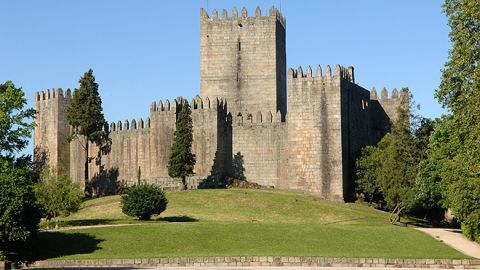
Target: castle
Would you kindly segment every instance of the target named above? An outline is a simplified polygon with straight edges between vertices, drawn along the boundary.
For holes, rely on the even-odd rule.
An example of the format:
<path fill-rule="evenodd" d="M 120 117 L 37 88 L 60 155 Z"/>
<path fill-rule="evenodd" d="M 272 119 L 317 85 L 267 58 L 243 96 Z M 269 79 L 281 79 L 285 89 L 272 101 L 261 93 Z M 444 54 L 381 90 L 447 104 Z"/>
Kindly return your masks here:
<path fill-rule="evenodd" d="M 193 127 L 193 152 L 196 156 L 195 175 L 188 180 L 189 185 L 194 188 L 210 179 L 219 179 L 228 175 L 242 175 L 247 181 L 277 188 L 306 191 L 331 200 L 345 200 L 351 197 L 354 186 L 353 169 L 355 160 L 363 146 L 377 143 L 389 129 L 399 106 L 409 100 L 407 91 L 399 92 L 394 88 L 389 98 L 387 90 L 383 89 L 379 98 L 375 90 L 369 91 L 355 83 L 354 68 L 336 65 L 333 69 L 317 67 L 314 73 L 311 67 L 286 70 L 286 20 L 276 8 L 272 7 L 267 15 L 263 15 L 258 7 L 253 16 L 248 16 L 245 7 L 239 13 L 235 8 L 229 17 L 225 9 L 220 16 L 215 9 L 210 15 L 201 8 L 200 15 L 200 95 L 191 100 Z M 110 154 L 102 156 L 102 172 L 93 161 L 90 165 L 90 176 L 93 180 L 103 172 L 112 173 L 106 177 L 129 184 L 136 183 L 138 178 L 167 187 L 179 187 L 179 180 L 168 178 L 167 165 L 174 134 L 176 118 L 181 99 L 152 102 L 149 118 L 114 123 L 110 123 L 109 129 L 112 145 Z M 48 152 L 48 164 L 60 172 L 69 174 L 72 179 L 82 181 L 84 176 L 84 153 L 79 141 L 68 142 L 70 128 L 66 120 L 66 109 L 72 96 L 71 90 L 54 89 L 35 93 L 36 126 L 34 136 L 34 147 Z M 97 150 L 92 145 L 90 156 L 95 156 Z"/>

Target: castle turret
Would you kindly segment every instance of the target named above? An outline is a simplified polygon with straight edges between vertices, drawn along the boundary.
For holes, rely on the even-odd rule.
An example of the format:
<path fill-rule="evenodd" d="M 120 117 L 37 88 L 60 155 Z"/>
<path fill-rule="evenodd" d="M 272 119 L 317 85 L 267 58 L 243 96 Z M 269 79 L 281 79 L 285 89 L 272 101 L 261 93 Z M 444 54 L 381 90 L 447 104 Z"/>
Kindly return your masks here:
<path fill-rule="evenodd" d="M 48 157 L 48 166 L 52 169 L 54 173 L 63 173 L 68 174 L 70 169 L 70 149 L 68 139 L 70 129 L 66 117 L 66 109 L 71 99 L 71 93 L 69 89 L 64 94 L 62 88 L 49 90 L 35 93 L 34 107 L 36 114 L 35 120 L 36 124 L 34 132 L 34 146 L 36 152 L 41 151 L 46 153 Z"/>
<path fill-rule="evenodd" d="M 235 113 L 242 111 L 257 112 L 259 107 L 263 110 L 275 112 L 280 111 L 284 117 L 286 110 L 286 63 L 285 40 L 285 19 L 273 6 L 266 16 L 262 16 L 261 11 L 258 7 L 252 17 L 247 15 L 247 11 L 244 7 L 240 14 L 235 8 L 229 17 L 227 11 L 223 10 L 220 17 L 215 9 L 210 16 L 201 8 L 200 25 L 200 96 L 225 98 L 229 104 L 229 110 Z"/>

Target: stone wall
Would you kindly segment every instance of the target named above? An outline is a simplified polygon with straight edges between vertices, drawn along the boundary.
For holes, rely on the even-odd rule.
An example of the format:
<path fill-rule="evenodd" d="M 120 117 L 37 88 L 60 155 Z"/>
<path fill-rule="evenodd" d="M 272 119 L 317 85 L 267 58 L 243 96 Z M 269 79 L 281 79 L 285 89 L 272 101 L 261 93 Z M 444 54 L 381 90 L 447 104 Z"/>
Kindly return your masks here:
<path fill-rule="evenodd" d="M 355 162 L 362 148 L 370 143 L 370 138 L 371 129 L 370 120 L 370 98 L 369 91 L 356 84 L 352 80 L 348 79 L 341 79 L 342 109 L 342 134 L 343 168 L 343 188 L 344 192 L 343 196 L 345 200 L 350 200 L 354 199 L 354 182 L 355 176 L 354 174 Z M 352 69 L 351 74 L 354 74 Z"/>
<path fill-rule="evenodd" d="M 70 128 L 66 119 L 65 111 L 71 99 L 71 91 L 68 89 L 64 95 L 62 88 L 49 90 L 36 93 L 34 99 L 35 121 L 36 125 L 34 133 L 34 145 L 35 151 L 45 151 L 48 155 L 48 164 L 55 173 L 67 173 L 69 170 L 69 160 L 70 158 L 68 137 L 70 133 Z"/>
<path fill-rule="evenodd" d="M 202 8 L 200 16 L 200 95 L 213 97 L 224 98 L 228 101 L 230 109 L 234 114 L 241 111 L 253 113 L 260 109 L 275 112 L 279 109 L 284 116 L 286 109 L 286 83 L 285 78 L 286 66 L 285 43 L 285 18 L 273 7 L 267 16 L 261 16 L 261 10 L 257 8 L 255 16 L 249 17 L 244 7 L 239 15 L 235 8 L 230 17 L 224 9 L 221 16 L 214 10 L 210 17 Z"/>
<path fill-rule="evenodd" d="M 407 106 L 404 108 L 408 109 L 409 101 L 409 94 L 407 90 L 402 90 L 399 95 L 398 90 L 394 88 L 391 93 L 390 97 L 388 96 L 388 92 L 386 88 L 382 88 L 381 95 L 382 96 L 378 97 L 375 87 L 370 92 L 370 123 L 371 127 L 370 144 L 376 144 L 390 129 L 392 125 L 392 121 L 397 118 L 397 114 L 399 106 Z"/>
<path fill-rule="evenodd" d="M 125 267 L 129 268 L 136 267 L 183 267 L 186 269 L 192 269 L 198 267 L 213 268 L 211 267 L 221 268 L 232 267 L 236 268 L 243 267 L 248 267 L 252 268 L 257 267 L 300 267 L 319 268 L 332 267 L 332 269 L 345 268 L 345 269 L 364 268 L 368 269 L 375 268 L 381 269 L 390 268 L 403 269 L 407 268 L 416 269 L 480 269 L 480 259 L 419 259 L 397 258 L 343 258 L 327 257 L 305 256 L 235 256 L 223 257 L 219 256 L 217 257 L 201 257 L 147 258 L 102 259 L 94 260 L 51 260 L 37 261 L 25 267 L 29 269 L 46 268 L 88 268 L 111 267 Z"/>
<path fill-rule="evenodd" d="M 140 180 L 155 183 L 163 183 L 162 186 L 169 181 L 167 166 L 175 129 L 176 113 L 180 107 L 179 100 L 175 100 L 171 103 L 167 100 L 153 103 L 150 109 L 150 116 L 146 119 L 119 121 L 110 125 L 109 130 L 112 145 L 110 153 L 101 157 L 102 173 L 96 162 L 92 161 L 89 165 L 89 180 L 94 181 L 104 181 L 99 178 L 109 178 L 110 186 L 114 184 L 130 185 L 137 182 L 140 175 Z M 231 122 L 227 116 L 226 103 L 220 100 L 198 97 L 191 101 L 193 128 L 193 140 L 192 151 L 196 156 L 195 175 L 190 182 L 198 184 L 204 179 L 213 176 L 224 177 L 230 169 L 231 159 Z M 65 118 L 66 111 L 70 98 L 70 91 L 67 97 L 63 97 L 61 90 L 57 90 L 54 94 L 49 91 L 35 94 L 35 108 L 37 113 L 35 133 L 35 145 L 49 153 L 49 167 L 61 169 L 63 173 L 69 174 L 71 178 L 83 184 L 85 155 L 85 138 L 80 138 L 69 143 L 67 139 L 70 129 Z M 89 157 L 95 157 L 98 151 L 97 147 L 89 142 Z M 109 193 L 115 193 L 114 187 Z M 170 182 L 169 187 L 174 186 Z"/>
<path fill-rule="evenodd" d="M 341 110 L 341 99 L 340 82 L 341 78 L 338 65 L 335 74 L 332 75 L 331 68 L 327 66 L 324 76 L 319 65 L 315 76 L 312 75 L 312 70 L 309 66 L 305 74 L 300 66 L 297 71 L 290 69 L 288 75 L 288 94 L 289 110 L 287 116 L 288 142 L 288 178 L 290 189 L 305 190 L 315 193 L 323 197 L 336 200 L 343 200 L 342 141 Z"/>
<path fill-rule="evenodd" d="M 282 171 L 286 163 L 285 158 L 284 147 L 285 139 L 287 138 L 285 122 L 281 122 L 281 116 L 280 112 L 274 115 L 270 112 L 263 113 L 258 111 L 256 114 L 244 113 L 246 115 L 238 114 L 234 118 L 232 130 L 233 130 L 233 161 L 234 167 L 232 174 L 238 178 L 243 175 L 247 181 L 257 183 L 265 186 L 280 187 L 284 175 Z"/>

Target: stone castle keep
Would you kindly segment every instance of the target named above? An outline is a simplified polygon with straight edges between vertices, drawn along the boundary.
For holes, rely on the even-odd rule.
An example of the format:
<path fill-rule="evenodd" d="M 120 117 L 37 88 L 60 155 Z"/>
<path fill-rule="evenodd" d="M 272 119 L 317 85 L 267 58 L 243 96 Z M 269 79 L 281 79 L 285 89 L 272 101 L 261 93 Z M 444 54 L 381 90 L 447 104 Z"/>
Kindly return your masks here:
<path fill-rule="evenodd" d="M 191 100 L 193 127 L 193 152 L 196 156 L 195 175 L 189 179 L 189 184 L 194 187 L 209 179 L 217 179 L 243 172 L 247 181 L 277 188 L 306 191 L 333 200 L 347 200 L 352 194 L 354 185 L 353 172 L 354 162 L 361 148 L 367 145 L 376 143 L 388 130 L 399 106 L 408 100 L 408 92 L 399 93 L 395 88 L 389 96 L 384 88 L 379 98 L 374 89 L 369 91 L 355 83 L 354 68 L 336 65 L 332 70 L 329 65 L 322 69 L 319 65 L 314 73 L 310 67 L 286 70 L 286 20 L 273 6 L 267 15 L 262 15 L 259 7 L 253 16 L 248 16 L 245 7 L 239 15 L 235 8 L 229 17 L 225 9 L 220 16 L 215 9 L 209 16 L 202 8 L 200 12 L 200 95 Z M 141 179 L 167 187 L 179 186 L 179 180 L 168 178 L 167 165 L 174 134 L 176 117 L 181 99 L 152 102 L 149 118 L 113 123 L 108 127 L 112 141 L 111 152 L 101 158 L 103 167 L 115 180 L 130 184 L 136 183 L 140 171 Z M 79 141 L 67 142 L 70 128 L 66 120 L 66 109 L 72 96 L 71 90 L 54 89 L 36 93 L 34 109 L 37 113 L 34 141 L 36 149 L 42 149 L 48 152 L 48 164 L 60 172 L 69 174 L 72 179 L 82 181 L 84 176 L 84 153 Z M 90 178 L 95 179 L 100 173 L 97 165 L 93 161 L 90 165 Z M 90 155 L 95 156 L 97 150 L 92 146 Z"/>

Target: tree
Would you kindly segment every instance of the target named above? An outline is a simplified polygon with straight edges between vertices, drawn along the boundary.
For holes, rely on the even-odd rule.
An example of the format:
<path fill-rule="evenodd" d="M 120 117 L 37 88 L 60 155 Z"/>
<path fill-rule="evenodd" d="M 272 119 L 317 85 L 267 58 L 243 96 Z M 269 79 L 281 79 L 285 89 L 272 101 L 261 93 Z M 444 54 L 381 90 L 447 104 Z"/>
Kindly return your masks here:
<path fill-rule="evenodd" d="M 66 175 L 61 174 L 59 175 L 51 174 L 47 167 L 43 173 L 40 182 L 36 183 L 34 188 L 35 194 L 40 205 L 44 216 L 47 220 L 54 219 L 60 215 L 67 215 L 78 210 L 82 201 L 83 193 L 78 183 L 74 182 Z"/>
<path fill-rule="evenodd" d="M 30 239 L 36 233 L 40 217 L 34 195 L 32 189 L 32 184 L 29 177 L 29 173 L 31 164 L 31 157 L 26 155 L 18 155 L 20 151 L 26 147 L 34 124 L 27 121 L 34 116 L 34 109 L 25 108 L 26 102 L 22 89 L 15 86 L 10 80 L 0 85 L 0 258 L 10 251 L 21 251 L 21 245 Z"/>
<path fill-rule="evenodd" d="M 102 111 L 102 102 L 98 90 L 98 85 L 95 81 L 92 69 L 89 69 L 79 81 L 81 87 L 74 92 L 73 97 L 69 106 L 67 109 L 67 119 L 72 128 L 71 140 L 77 139 L 82 146 L 85 152 L 84 171 L 85 169 L 84 179 L 85 185 L 85 189 L 88 190 L 89 172 L 89 163 L 96 157 L 89 157 L 89 143 L 95 144 L 100 149 L 96 158 L 99 164 L 101 155 L 107 153 L 110 149 L 111 140 L 109 139 L 109 135 L 106 128 L 107 124 Z M 80 141 L 80 136 L 86 139 L 84 142 Z"/>
<path fill-rule="evenodd" d="M 361 151 L 360 157 L 356 160 L 356 179 L 357 177 L 356 186 L 356 190 L 357 194 L 370 203 L 377 203 L 381 205 L 383 201 L 383 197 L 377 180 L 377 169 L 380 162 L 381 162 L 380 157 L 381 151 L 377 147 L 371 146 L 365 146 Z"/>
<path fill-rule="evenodd" d="M 174 133 L 174 139 L 168 164 L 168 173 L 170 177 L 179 177 L 182 179 L 183 189 L 187 189 L 186 177 L 193 175 L 193 171 L 196 160 L 195 155 L 191 152 L 193 137 L 193 127 L 190 107 L 187 100 L 182 100 L 180 112 L 177 114 L 176 125 L 176 129 Z"/>
<path fill-rule="evenodd" d="M 448 22 L 451 29 L 449 34 L 452 46 L 449 52 L 449 57 L 442 72 L 442 80 L 439 88 L 435 94 L 440 103 L 450 111 L 451 115 L 445 118 L 444 123 L 436 128 L 430 143 L 429 162 L 438 165 L 432 176 L 440 178 L 441 183 L 444 206 L 452 209 L 453 213 L 462 226 L 464 233 L 472 239 L 480 240 L 480 176 L 480 106 L 480 2 L 476 0 L 445 0 L 443 9 L 448 18 Z"/>
<path fill-rule="evenodd" d="M 27 177 L 28 173 L 28 168 L 18 168 L 10 165 L 6 162 L 0 163 L 0 255 L 12 251 L 21 251 L 22 245 L 34 236 L 36 233 L 40 219 L 40 214 L 38 210 L 38 206 L 33 192 L 31 183 Z"/>
<path fill-rule="evenodd" d="M 14 84 L 10 81 L 0 84 L 0 160 L 4 160 L 10 162 L 10 163 L 17 162 L 23 163 L 30 158 L 26 156 L 15 157 L 16 154 L 27 146 L 29 137 L 30 137 L 34 126 L 34 122 L 27 122 L 28 119 L 32 119 L 34 116 L 34 110 L 30 108 L 24 108 L 27 102 L 23 92 L 21 88 L 16 88 Z"/>
<path fill-rule="evenodd" d="M 449 140 L 451 130 L 449 126 L 444 126 L 449 124 L 448 117 L 443 117 L 432 122 L 428 121 L 423 123 L 424 127 L 419 129 L 416 135 L 419 142 L 418 147 L 425 150 L 423 159 L 419 164 L 418 173 L 414 187 L 412 207 L 422 211 L 426 217 L 435 212 L 440 212 L 443 208 L 443 203 L 441 177 L 441 172 L 447 168 L 443 161 L 450 158 L 453 149 L 447 149 L 446 147 Z"/>
<path fill-rule="evenodd" d="M 393 223 L 399 221 L 402 214 L 411 205 L 412 195 L 412 191 L 417 173 L 417 166 L 420 161 L 421 154 L 418 148 L 419 140 L 413 135 L 412 126 L 416 125 L 410 121 L 414 117 L 410 115 L 412 104 L 404 104 L 398 107 L 397 116 L 393 124 L 392 130 L 383 137 L 376 147 L 369 146 L 365 148 L 356 163 L 357 167 L 357 185 L 361 191 L 369 198 L 383 198 L 386 204 L 386 208 L 393 212 L 389 220 Z"/>
<path fill-rule="evenodd" d="M 160 214 L 166 209 L 168 202 L 167 197 L 166 199 L 165 194 L 161 188 L 152 184 L 138 184 L 127 189 L 126 194 L 122 195 L 122 210 L 125 214 L 130 216 L 137 217 L 141 220 L 149 220 L 152 214 Z"/>

